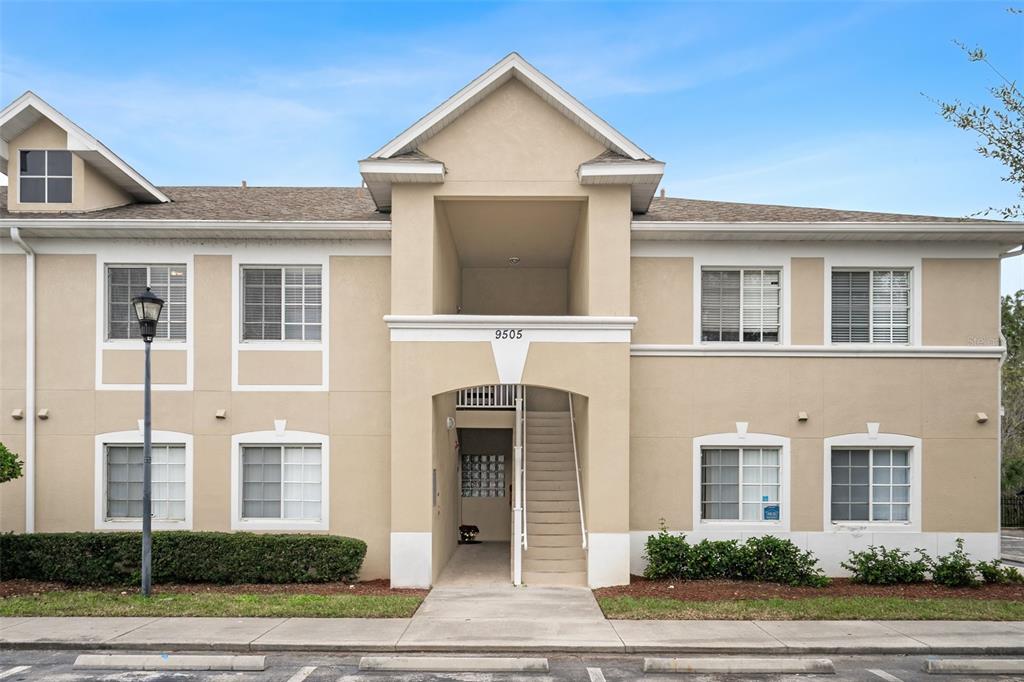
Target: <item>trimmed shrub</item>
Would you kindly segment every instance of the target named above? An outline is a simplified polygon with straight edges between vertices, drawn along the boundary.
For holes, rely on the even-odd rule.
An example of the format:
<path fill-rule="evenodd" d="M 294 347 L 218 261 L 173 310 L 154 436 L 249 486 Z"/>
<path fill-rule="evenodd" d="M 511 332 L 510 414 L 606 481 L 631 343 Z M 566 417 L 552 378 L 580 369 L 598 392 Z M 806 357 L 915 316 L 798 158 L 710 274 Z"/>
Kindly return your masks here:
<path fill-rule="evenodd" d="M 722 579 L 737 579 L 743 572 L 743 548 L 737 540 L 719 540 L 715 541 L 706 539 L 691 547 L 686 578 L 693 580 Z"/>
<path fill-rule="evenodd" d="M 647 563 L 644 573 L 645 577 L 653 579 L 681 579 L 685 577 L 682 573 L 690 563 L 690 546 L 685 539 L 685 535 L 676 535 L 669 533 L 662 521 L 659 531 L 647 539 L 643 553 L 643 557 Z"/>
<path fill-rule="evenodd" d="M 748 538 L 743 545 L 739 557 L 741 563 L 739 574 L 741 579 L 774 582 L 790 585 L 824 586 L 829 583 L 823 572 L 817 565 L 817 560 L 811 552 L 802 550 L 789 540 L 768 535 Z"/>
<path fill-rule="evenodd" d="M 366 552 L 366 543 L 357 539 L 327 535 L 229 533 L 177 531 L 163 531 L 153 533 L 153 583 L 187 583 L 204 582 L 224 584 L 253 583 L 307 583 L 351 580 L 357 576 Z M 16 578 L 53 581 L 82 585 L 114 585 L 135 583 L 140 579 L 141 553 L 141 532 L 85 532 L 17 535 L 0 535 L 0 580 Z"/>
<path fill-rule="evenodd" d="M 924 550 L 916 549 L 918 559 L 910 559 L 910 552 L 873 545 L 863 552 L 850 551 L 850 560 L 842 562 L 841 566 L 850 572 L 853 582 L 878 585 L 907 584 L 925 582 L 930 566 L 930 560 Z"/>
<path fill-rule="evenodd" d="M 657 579 L 703 580 L 712 579 L 753 580 L 801 586 L 825 586 L 829 581 L 817 565 L 817 561 L 810 552 L 803 551 L 790 541 L 772 536 L 753 537 L 742 543 L 736 540 L 711 541 L 705 539 L 695 545 L 690 545 L 682 534 L 673 535 L 662 526 L 658 532 L 647 539 L 643 556 L 648 562 L 644 574 L 646 578 Z"/>
<path fill-rule="evenodd" d="M 994 560 L 989 562 L 978 562 L 975 567 L 982 579 L 986 584 L 999 584 L 1024 583 L 1024 574 L 1014 567 L 1000 564 L 998 561 Z"/>
<path fill-rule="evenodd" d="M 950 587 L 973 587 L 979 585 L 980 581 L 978 572 L 970 558 L 964 550 L 964 541 L 961 537 L 956 539 L 956 549 L 948 554 L 940 556 L 933 562 L 932 573 L 932 579 L 935 583 Z"/>

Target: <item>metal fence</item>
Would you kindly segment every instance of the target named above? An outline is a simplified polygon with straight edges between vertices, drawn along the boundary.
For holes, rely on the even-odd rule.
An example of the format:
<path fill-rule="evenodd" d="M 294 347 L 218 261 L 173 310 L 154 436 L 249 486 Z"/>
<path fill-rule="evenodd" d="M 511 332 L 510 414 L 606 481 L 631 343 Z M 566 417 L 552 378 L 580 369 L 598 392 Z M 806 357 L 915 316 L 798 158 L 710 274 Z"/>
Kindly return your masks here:
<path fill-rule="evenodd" d="M 1002 527 L 1010 527 L 1015 528 L 1024 527 L 1024 496 L 1003 496 L 1001 506 L 1001 523 Z"/>

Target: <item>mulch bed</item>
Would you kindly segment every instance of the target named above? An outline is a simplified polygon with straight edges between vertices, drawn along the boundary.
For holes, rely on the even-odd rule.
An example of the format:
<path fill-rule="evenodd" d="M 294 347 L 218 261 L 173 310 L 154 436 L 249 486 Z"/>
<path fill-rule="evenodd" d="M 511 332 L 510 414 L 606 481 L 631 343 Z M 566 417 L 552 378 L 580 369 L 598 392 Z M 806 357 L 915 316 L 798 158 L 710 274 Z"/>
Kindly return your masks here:
<path fill-rule="evenodd" d="M 693 581 L 652 580 L 633 575 L 630 585 L 594 589 L 596 597 L 647 597 L 670 598 L 686 601 L 711 601 L 769 599 L 773 598 L 796 599 L 819 597 L 891 597 L 911 599 L 948 598 L 1024 601 L 1024 585 L 1018 584 L 1002 585 L 983 585 L 976 588 L 950 588 L 928 582 L 908 585 L 879 586 L 859 584 L 843 578 L 833 579 L 831 585 L 823 588 L 807 587 L 794 587 L 770 583 L 719 580 Z"/>
<path fill-rule="evenodd" d="M 153 585 L 153 592 L 157 594 L 215 593 L 228 594 L 248 594 L 338 595 L 342 594 L 355 595 L 385 596 L 389 595 L 425 597 L 429 590 L 413 589 L 391 589 L 389 580 L 382 579 L 351 583 L 338 582 L 299 584 L 245 584 L 229 585 L 209 584 Z M 137 586 L 89 586 L 67 585 L 63 583 L 15 579 L 0 582 L 0 598 L 38 594 L 57 591 L 81 591 L 134 594 L 138 591 Z"/>

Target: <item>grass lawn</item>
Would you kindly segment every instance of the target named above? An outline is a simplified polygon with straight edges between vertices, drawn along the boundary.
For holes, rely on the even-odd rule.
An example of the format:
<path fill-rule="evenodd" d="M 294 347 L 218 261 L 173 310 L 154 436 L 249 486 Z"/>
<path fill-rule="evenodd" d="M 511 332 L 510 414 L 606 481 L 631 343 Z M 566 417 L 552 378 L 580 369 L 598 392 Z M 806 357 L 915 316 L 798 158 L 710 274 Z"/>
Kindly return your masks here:
<path fill-rule="evenodd" d="M 293 617 L 341 617 L 386 618 L 411 616 L 422 601 L 422 597 L 407 595 L 357 595 L 189 593 L 157 593 L 147 599 L 135 594 L 122 595 L 117 593 L 72 590 L 47 592 L 31 595 L 12 596 L 0 599 L 0 616 L 144 616 Z"/>
<path fill-rule="evenodd" d="M 875 596 L 747 599 L 714 601 L 687 601 L 673 598 L 655 597 L 602 596 L 597 599 L 608 619 L 661 619 L 690 620 L 711 619 L 734 620 L 986 620 L 998 621 L 1024 620 L 1024 602 L 1020 601 L 961 598 L 936 598 L 914 599 Z"/>

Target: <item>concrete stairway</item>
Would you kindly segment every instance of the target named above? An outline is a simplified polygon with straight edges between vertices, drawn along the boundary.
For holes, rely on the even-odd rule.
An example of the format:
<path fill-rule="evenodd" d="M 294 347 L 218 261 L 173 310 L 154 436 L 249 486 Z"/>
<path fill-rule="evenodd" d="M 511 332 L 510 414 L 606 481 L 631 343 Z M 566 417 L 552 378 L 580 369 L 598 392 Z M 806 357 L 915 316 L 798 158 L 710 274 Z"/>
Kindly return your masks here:
<path fill-rule="evenodd" d="M 582 537 L 570 417 L 568 412 L 526 412 L 526 517 L 529 549 L 523 554 L 523 580 L 526 585 L 572 585 L 585 586 L 587 582 L 586 553 L 582 546 Z"/>

